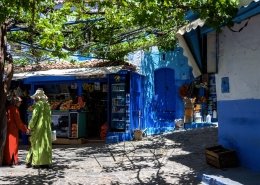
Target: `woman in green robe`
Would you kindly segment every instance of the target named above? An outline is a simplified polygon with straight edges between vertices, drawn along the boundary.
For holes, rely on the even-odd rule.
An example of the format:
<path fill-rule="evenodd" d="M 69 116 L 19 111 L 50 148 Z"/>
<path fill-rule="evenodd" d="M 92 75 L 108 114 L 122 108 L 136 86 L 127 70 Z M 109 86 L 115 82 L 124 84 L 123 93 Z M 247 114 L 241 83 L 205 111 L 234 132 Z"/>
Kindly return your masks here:
<path fill-rule="evenodd" d="M 28 128 L 30 129 L 31 137 L 30 135 L 30 140 L 31 146 L 28 152 L 26 159 L 27 167 L 49 167 L 52 163 L 52 147 L 51 124 L 51 111 L 47 96 L 45 95 L 43 90 L 38 88 L 34 95 L 30 97 L 35 100 L 33 107 L 32 117 L 29 123 Z"/>

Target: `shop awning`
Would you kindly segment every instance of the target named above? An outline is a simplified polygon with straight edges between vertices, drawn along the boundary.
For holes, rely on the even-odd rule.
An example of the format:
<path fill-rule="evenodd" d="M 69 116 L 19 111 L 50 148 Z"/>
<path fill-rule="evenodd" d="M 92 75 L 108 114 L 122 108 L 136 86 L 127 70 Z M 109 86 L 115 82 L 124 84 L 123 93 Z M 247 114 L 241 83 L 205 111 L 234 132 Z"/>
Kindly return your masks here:
<path fill-rule="evenodd" d="M 240 2 L 240 5 L 239 10 L 236 16 L 233 20 L 233 22 L 238 23 L 239 23 L 251 17 L 260 13 L 260 0 L 244 0 Z"/>
<path fill-rule="evenodd" d="M 257 2 L 260 0 L 240 0 L 239 7 L 245 6 L 244 7 L 248 6 L 251 2 Z"/>
<path fill-rule="evenodd" d="M 193 70 L 192 70 L 194 77 L 197 77 L 201 75 L 201 71 L 199 67 L 198 66 L 197 62 L 196 62 L 192 53 L 184 37 L 184 34 L 193 30 L 197 29 L 197 27 L 202 27 L 205 23 L 203 20 L 199 19 L 196 20 L 179 29 L 176 36 L 179 41 L 180 48 L 181 47 L 182 47 L 184 51 L 183 54 L 188 58 L 188 62 L 190 66 L 191 66 Z"/>
<path fill-rule="evenodd" d="M 64 69 L 52 69 L 44 71 L 38 71 L 19 73 L 15 73 L 13 77 L 13 80 L 23 79 L 35 76 L 39 77 L 42 76 L 54 76 L 52 77 L 59 76 L 73 76 L 79 79 L 80 78 L 96 77 L 100 78 L 104 77 L 108 74 L 112 73 L 116 73 L 125 68 L 124 64 L 119 66 L 99 67 L 84 68 Z"/>
<path fill-rule="evenodd" d="M 194 77 L 197 77 L 201 75 L 201 69 L 198 65 L 198 61 L 196 61 L 194 57 L 196 57 L 195 52 L 192 48 L 190 48 L 187 41 L 184 36 L 184 35 L 188 35 L 191 31 L 197 30 L 199 28 L 203 28 L 205 27 L 205 30 L 202 29 L 202 33 L 206 33 L 205 34 L 209 32 L 214 31 L 213 29 L 207 28 L 204 26 L 206 22 L 200 19 L 197 19 L 179 29 L 176 36 L 179 42 L 180 47 L 182 47 L 184 51 L 183 54 L 188 58 L 188 62 L 189 64 L 193 69 L 193 73 Z M 236 16 L 233 20 L 236 23 L 240 22 L 253 16 L 260 13 L 260 0 L 240 0 L 239 9 L 239 10 Z"/>

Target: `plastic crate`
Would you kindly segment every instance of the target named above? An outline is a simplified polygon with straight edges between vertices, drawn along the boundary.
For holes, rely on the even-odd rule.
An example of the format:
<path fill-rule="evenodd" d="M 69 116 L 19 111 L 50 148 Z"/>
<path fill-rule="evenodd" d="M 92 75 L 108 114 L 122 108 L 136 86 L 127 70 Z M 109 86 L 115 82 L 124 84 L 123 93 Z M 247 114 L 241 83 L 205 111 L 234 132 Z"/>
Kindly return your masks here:
<path fill-rule="evenodd" d="M 117 136 L 107 136 L 106 138 L 106 142 L 107 144 L 118 143 L 119 141 L 119 137 Z"/>

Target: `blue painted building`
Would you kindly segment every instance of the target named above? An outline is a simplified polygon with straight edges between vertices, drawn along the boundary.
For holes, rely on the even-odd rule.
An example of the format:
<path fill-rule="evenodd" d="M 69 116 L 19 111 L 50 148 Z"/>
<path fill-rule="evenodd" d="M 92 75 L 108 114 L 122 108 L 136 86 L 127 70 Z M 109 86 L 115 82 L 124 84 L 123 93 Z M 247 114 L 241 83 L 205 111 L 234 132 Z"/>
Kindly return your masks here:
<path fill-rule="evenodd" d="M 138 52 L 130 56 L 129 58 L 134 64 L 138 66 L 139 72 L 145 76 L 144 91 L 144 100 L 143 115 L 141 115 L 142 126 L 141 130 L 146 130 L 147 135 L 157 134 L 173 130 L 175 125 L 174 124 L 174 119 L 183 119 L 184 113 L 184 105 L 183 100 L 179 93 L 179 88 L 184 84 L 189 84 L 194 79 L 194 75 L 192 73 L 192 69 L 188 63 L 187 57 L 183 56 L 183 49 L 179 47 L 173 51 L 165 52 L 159 52 L 156 48 L 152 48 L 151 52 Z"/>
<path fill-rule="evenodd" d="M 133 139 L 133 132 L 137 129 L 145 130 L 148 135 L 158 134 L 174 130 L 174 119 L 183 119 L 184 113 L 184 107 L 183 100 L 179 93 L 180 87 L 184 84 L 188 84 L 192 82 L 194 78 L 193 71 L 188 63 L 188 59 L 183 54 L 183 49 L 179 47 L 173 51 L 163 53 L 154 48 L 149 52 L 139 52 L 132 56 L 132 63 L 136 65 L 138 69 L 138 73 L 124 71 L 128 74 L 123 74 L 122 66 L 114 67 L 85 68 L 65 69 L 61 70 L 57 69 L 53 69 L 45 71 L 39 71 L 24 73 L 15 73 L 15 79 L 22 79 L 23 83 L 30 85 L 30 94 L 33 94 L 37 88 L 44 88 L 49 93 L 50 99 L 54 100 L 62 94 L 72 93 L 68 91 L 75 91 L 75 96 L 79 96 L 84 95 L 84 98 L 93 97 L 87 101 L 88 108 L 86 117 L 87 121 L 87 133 L 86 137 L 90 138 L 99 136 L 99 129 L 103 123 L 107 120 L 109 125 L 109 130 L 107 135 L 109 142 L 116 142 L 112 139 L 117 138 L 118 141 L 129 140 Z M 111 110 L 121 106 L 117 103 L 113 103 L 114 100 L 119 100 L 118 95 L 112 95 L 113 85 L 117 85 L 116 76 L 129 79 L 124 82 L 118 81 L 119 85 L 125 83 L 126 90 L 123 96 L 130 95 L 129 118 L 130 123 L 125 122 L 124 126 L 119 123 L 128 118 L 124 117 L 120 117 L 121 110 Z M 99 84 L 100 88 L 99 90 L 90 91 L 89 86 L 94 87 L 95 84 Z M 108 91 L 102 92 L 103 87 L 108 83 Z M 102 100 L 108 100 L 108 106 L 102 104 Z M 95 95 L 95 104 L 91 103 Z M 102 105 L 103 108 L 100 112 L 99 110 Z M 66 119 L 71 119 L 68 115 Z M 67 132 L 62 135 L 67 135 Z M 138 60 L 134 59 L 136 56 Z"/>
<path fill-rule="evenodd" d="M 260 55 L 260 39 L 259 35 L 260 23 L 260 0 L 250 1 L 243 1 L 236 16 L 233 20 L 235 24 L 230 28 L 223 26 L 220 33 L 216 33 L 214 30 L 207 27 L 202 20 L 198 20 L 191 22 L 188 26 L 181 29 L 178 35 L 180 44 L 188 54 L 188 58 L 191 63 L 194 62 L 201 68 L 202 73 L 210 73 L 215 75 L 216 81 L 219 132 L 218 137 L 219 144 L 225 147 L 236 151 L 241 165 L 255 171 L 260 171 L 260 137 L 259 133 L 260 127 L 260 119 L 258 115 L 260 115 L 260 76 L 259 71 L 260 65 L 259 61 Z M 196 52 L 192 46 L 197 43 L 196 39 L 200 41 L 200 46 L 202 61 L 206 61 L 200 65 L 199 58 L 195 53 Z M 196 33 L 192 37 L 191 33 Z"/>
<path fill-rule="evenodd" d="M 132 140 L 132 131 L 139 127 L 139 111 L 142 112 L 143 102 L 143 84 L 144 80 L 142 75 L 140 75 L 134 71 L 131 65 L 124 63 L 126 65 L 121 65 L 98 67 L 77 68 L 63 69 L 53 69 L 42 71 L 15 73 L 14 80 L 21 80 L 15 83 L 18 87 L 32 94 L 39 88 L 43 89 L 48 97 L 52 110 L 52 123 L 58 138 L 78 138 L 83 137 L 89 139 L 99 139 L 102 125 L 107 124 L 109 129 L 106 129 L 108 141 L 110 138 L 117 138 L 116 142 L 126 140 Z M 78 106 L 85 101 L 82 107 Z M 30 112 L 24 114 L 28 114 L 29 120 Z M 80 134 L 81 130 L 85 133 Z M 29 103 L 32 103 L 29 97 Z M 21 95 L 25 94 L 22 91 Z"/>

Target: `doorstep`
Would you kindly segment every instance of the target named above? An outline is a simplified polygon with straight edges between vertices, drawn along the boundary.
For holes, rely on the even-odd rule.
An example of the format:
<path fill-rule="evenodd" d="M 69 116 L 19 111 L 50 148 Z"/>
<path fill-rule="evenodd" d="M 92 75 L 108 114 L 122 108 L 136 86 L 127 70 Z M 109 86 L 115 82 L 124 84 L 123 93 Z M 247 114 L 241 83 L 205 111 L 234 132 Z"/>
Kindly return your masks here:
<path fill-rule="evenodd" d="M 75 145 L 79 144 L 83 144 L 87 143 L 87 139 L 83 138 L 57 138 L 56 140 L 51 143 L 55 144 L 70 145 L 71 143 L 71 145 L 75 144 Z"/>

